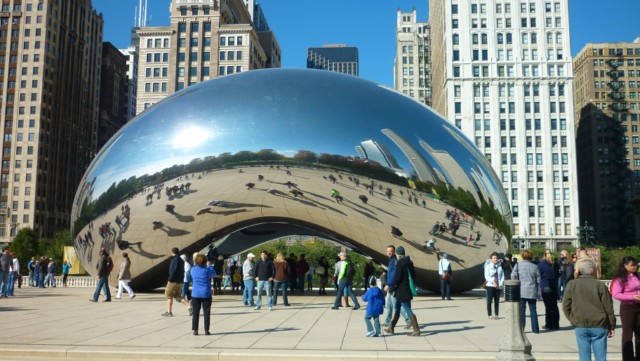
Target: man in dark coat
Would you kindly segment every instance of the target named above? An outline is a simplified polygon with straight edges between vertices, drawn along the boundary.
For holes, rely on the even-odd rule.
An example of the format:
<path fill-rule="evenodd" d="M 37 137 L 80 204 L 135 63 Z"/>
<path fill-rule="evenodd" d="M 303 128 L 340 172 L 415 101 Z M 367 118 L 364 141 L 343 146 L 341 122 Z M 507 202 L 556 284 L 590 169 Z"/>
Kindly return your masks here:
<path fill-rule="evenodd" d="M 409 257 L 405 255 L 405 249 L 401 246 L 396 249 L 396 254 L 398 259 L 394 282 L 391 291 L 393 293 L 396 300 L 393 320 L 390 327 L 386 328 L 384 331 L 390 334 L 394 334 L 394 329 L 400 317 L 400 309 L 402 308 L 407 314 L 411 322 L 414 331 L 408 336 L 420 336 L 420 330 L 417 319 L 411 308 L 411 300 L 413 297 L 410 286 L 410 282 L 409 278 L 414 279 L 415 273 L 413 264 Z"/>
<path fill-rule="evenodd" d="M 101 248 L 99 252 L 99 257 L 98 262 L 96 267 L 98 274 L 98 280 L 99 280 L 94 293 L 93 298 L 90 299 L 91 302 L 97 302 L 100 294 L 100 290 L 104 288 L 105 298 L 104 302 L 111 302 L 111 296 L 109 287 L 108 283 L 108 279 L 110 271 L 110 259 L 108 254 L 105 248 Z"/>

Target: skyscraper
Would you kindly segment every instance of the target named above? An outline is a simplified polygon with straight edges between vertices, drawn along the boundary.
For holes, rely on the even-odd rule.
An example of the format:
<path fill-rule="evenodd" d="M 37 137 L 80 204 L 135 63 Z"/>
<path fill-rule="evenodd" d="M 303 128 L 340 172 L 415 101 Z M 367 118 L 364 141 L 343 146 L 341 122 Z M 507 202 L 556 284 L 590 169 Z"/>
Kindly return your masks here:
<path fill-rule="evenodd" d="M 1 6 L 0 21 L 0 86 L 3 95 L 0 99 L 0 122 L 4 130 L 2 162 L 0 177 L 0 241 L 9 242 L 20 228 L 31 227 L 42 237 L 51 237 L 58 229 L 68 229 L 72 204 L 77 186 L 96 151 L 103 18 L 93 10 L 91 0 L 76 0 L 56 1 L 52 0 L 26 1 L 3 1 Z"/>
<path fill-rule="evenodd" d="M 106 142 L 122 127 L 127 123 L 127 59 L 125 55 L 112 44 L 108 42 L 104 42 L 102 46 L 102 63 L 100 87 L 100 105 L 98 122 L 97 143 L 98 152 Z"/>
<path fill-rule="evenodd" d="M 321 47 L 312 48 L 308 48 L 307 57 L 307 68 L 314 69 L 319 69 L 343 73 L 356 76 L 359 76 L 359 61 L 358 48 L 348 46 L 345 44 L 326 44 Z"/>
<path fill-rule="evenodd" d="M 575 76 L 574 86 L 575 102 L 575 120 L 577 124 L 577 150 L 579 167 L 580 221 L 594 227 L 595 235 L 599 241 L 609 245 L 624 245 L 637 244 L 640 240 L 640 134 L 638 121 L 640 117 L 640 46 L 640 37 L 631 43 L 587 44 L 578 54 L 574 60 Z"/>
<path fill-rule="evenodd" d="M 255 1 L 235 0 L 220 2 L 213 0 L 171 0 L 171 26 L 141 27 L 136 31 L 139 38 L 139 53 L 137 99 L 137 114 L 167 96 L 190 85 L 218 77 L 255 69 L 281 66 L 281 52 L 275 37 L 268 27 L 264 14 Z M 252 15 L 256 17 L 261 30 L 255 27 Z"/>
<path fill-rule="evenodd" d="M 451 0 L 429 0 L 432 47 L 432 106 L 464 132 L 483 152 L 501 179 L 506 192 L 510 199 L 514 226 L 514 238 L 524 239 L 527 246 L 534 244 L 554 248 L 577 243 L 576 228 L 578 224 L 578 204 L 572 83 L 573 71 L 570 53 L 568 5 L 567 0 L 532 0 L 524 2 L 509 0 L 492 0 L 481 2 L 471 2 Z"/>
<path fill-rule="evenodd" d="M 409 13 L 405 13 L 398 9 L 397 11 L 396 48 L 394 83 L 394 88 L 399 91 L 427 105 L 431 105 L 430 62 L 429 35 L 429 25 L 425 22 L 417 22 L 417 14 L 415 8 Z"/>

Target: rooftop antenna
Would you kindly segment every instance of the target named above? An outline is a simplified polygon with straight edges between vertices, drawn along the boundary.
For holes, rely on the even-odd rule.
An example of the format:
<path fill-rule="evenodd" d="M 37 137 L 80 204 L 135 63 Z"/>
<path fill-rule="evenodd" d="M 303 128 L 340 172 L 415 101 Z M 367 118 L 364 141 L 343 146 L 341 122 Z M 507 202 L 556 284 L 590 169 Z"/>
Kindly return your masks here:
<path fill-rule="evenodd" d="M 146 26 L 147 20 L 147 14 L 148 4 L 148 0 L 145 0 L 144 11 L 144 17 L 142 26 Z"/>

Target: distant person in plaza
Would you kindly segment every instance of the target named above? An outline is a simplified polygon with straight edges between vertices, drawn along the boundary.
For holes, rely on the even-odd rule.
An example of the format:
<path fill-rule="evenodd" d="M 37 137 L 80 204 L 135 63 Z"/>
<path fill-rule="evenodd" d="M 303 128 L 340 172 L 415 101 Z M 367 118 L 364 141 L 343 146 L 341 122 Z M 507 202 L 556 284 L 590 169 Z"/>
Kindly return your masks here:
<path fill-rule="evenodd" d="M 12 264 L 12 257 L 9 250 L 9 246 L 4 246 L 2 254 L 0 257 L 0 298 L 6 298 L 10 295 L 8 294 L 9 288 L 9 281 Z"/>
<path fill-rule="evenodd" d="M 62 268 L 63 282 L 63 287 L 67 287 L 67 281 L 69 273 L 70 270 L 72 266 L 70 262 L 66 260 L 64 261 L 63 262 Z"/>
<path fill-rule="evenodd" d="M 395 276 L 391 290 L 396 300 L 393 320 L 390 326 L 383 331 L 394 335 L 395 327 L 400 317 L 400 309 L 403 308 L 411 322 L 414 331 L 407 336 L 420 336 L 421 332 L 418 323 L 417 318 L 411 309 L 412 291 L 410 287 L 410 279 L 415 280 L 415 273 L 413 263 L 410 259 L 410 257 L 405 255 L 405 249 L 399 246 L 396 250 L 398 261 Z"/>
<path fill-rule="evenodd" d="M 179 248 L 175 247 L 171 251 L 171 257 L 169 269 L 168 280 L 164 295 L 167 300 L 167 311 L 161 315 L 167 317 L 173 317 L 172 308 L 174 299 L 187 307 L 190 315 L 192 315 L 192 309 L 186 299 L 181 296 L 181 292 L 184 280 L 184 261 L 179 257 Z"/>
<path fill-rule="evenodd" d="M 513 279 L 520 280 L 520 291 L 521 297 L 520 304 L 521 324 L 523 331 L 526 324 L 526 316 L 525 318 L 527 304 L 528 304 L 530 313 L 532 333 L 539 333 L 539 326 L 536 305 L 537 307 L 537 298 L 540 282 L 540 274 L 537 265 L 532 263 L 532 253 L 528 250 L 524 250 L 521 255 L 523 260 L 515 265 L 511 275 Z"/>
<path fill-rule="evenodd" d="M 28 262 L 27 267 L 29 271 L 28 286 L 33 287 L 37 286 L 37 280 L 36 282 L 35 272 L 36 262 L 35 257 L 31 257 L 31 260 Z"/>
<path fill-rule="evenodd" d="M 96 303 L 100 295 L 101 288 L 104 290 L 105 298 L 104 302 L 111 302 L 111 296 L 108 281 L 109 276 L 111 267 L 110 262 L 110 258 L 105 248 L 103 246 L 99 252 L 99 257 L 98 262 L 96 268 L 98 275 L 98 283 L 95 290 L 93 297 L 89 300 Z"/>
<path fill-rule="evenodd" d="M 318 262 L 318 266 L 316 269 L 316 273 L 319 275 L 320 279 L 319 289 L 318 294 L 321 295 L 326 295 L 326 286 L 328 282 L 329 266 L 324 256 L 321 256 Z"/>
<path fill-rule="evenodd" d="M 612 282 L 612 297 L 620 301 L 620 317 L 622 324 L 622 361 L 636 361 L 640 360 L 640 276 L 636 259 L 632 257 L 623 257 L 619 265 Z"/>
<path fill-rule="evenodd" d="M 338 310 L 340 306 L 340 297 L 343 293 L 346 288 L 347 293 L 351 298 L 354 303 L 353 310 L 358 310 L 360 307 L 359 303 L 353 291 L 352 286 L 352 282 L 355 275 L 355 269 L 353 264 L 351 260 L 348 260 L 346 252 L 342 250 L 338 255 L 341 261 L 340 265 L 340 269 L 339 273 L 337 277 L 338 285 L 338 289 L 334 303 L 332 309 Z"/>
<path fill-rule="evenodd" d="M 56 282 L 54 273 L 55 271 L 55 262 L 53 259 L 49 259 L 49 264 L 48 262 L 47 268 L 48 272 L 45 280 L 45 284 L 47 284 L 51 287 L 56 287 Z"/>
<path fill-rule="evenodd" d="M 214 294 L 221 295 L 222 293 L 222 281 L 224 266 L 224 256 L 222 255 L 218 255 L 216 260 L 214 261 L 213 266 L 216 273 L 216 275 L 214 279 L 213 280 L 213 284 Z"/>
<path fill-rule="evenodd" d="M 129 284 L 132 278 L 130 270 L 131 262 L 126 251 L 121 254 L 123 258 L 120 267 L 118 275 L 118 291 L 115 299 L 121 299 L 123 289 L 125 289 L 129 295 L 129 298 L 132 299 L 136 296 Z"/>
<path fill-rule="evenodd" d="M 578 250 L 578 258 L 574 266 L 574 279 L 578 278 L 580 274 L 579 264 L 584 260 L 588 259 L 593 261 L 597 266 L 597 263 L 595 259 L 589 255 L 585 247 L 580 247 Z M 598 270 L 596 267 L 596 272 L 592 275 L 599 280 L 600 276 L 600 275 Z"/>
<path fill-rule="evenodd" d="M 542 291 L 542 297 L 545 308 L 545 323 L 541 329 L 558 330 L 560 317 L 557 300 L 557 280 L 559 273 L 554 266 L 554 261 L 550 250 L 546 250 L 543 258 L 538 265 L 538 269 L 540 274 L 540 287 Z"/>
<path fill-rule="evenodd" d="M 289 256 L 286 260 L 288 264 L 289 272 L 289 277 L 288 284 L 290 292 L 292 292 L 296 290 L 297 282 L 297 260 L 296 256 L 292 253 L 291 252 Z"/>
<path fill-rule="evenodd" d="M 512 255 L 508 252 L 502 260 L 501 265 L 503 269 L 505 280 L 510 280 L 512 276 L 513 266 L 512 259 Z"/>
<path fill-rule="evenodd" d="M 248 253 L 245 261 L 242 267 L 244 287 L 243 292 L 243 304 L 251 307 L 255 306 L 253 296 L 254 289 L 255 283 L 255 266 L 253 263 L 255 256 L 253 253 Z"/>
<path fill-rule="evenodd" d="M 14 291 L 15 283 L 18 282 L 18 286 L 20 287 L 19 278 L 20 280 L 20 268 L 19 261 L 16 256 L 15 252 L 14 251 L 11 255 L 12 259 L 12 263 L 10 272 L 8 288 L 8 292 L 7 293 L 9 297 L 14 296 Z"/>
<path fill-rule="evenodd" d="M 298 261 L 296 265 L 297 280 L 298 284 L 296 288 L 303 293 L 304 293 L 305 289 L 304 285 L 307 272 L 309 271 L 309 265 L 305 258 L 305 254 L 300 254 Z"/>
<path fill-rule="evenodd" d="M 275 275 L 275 268 L 273 262 L 268 257 L 268 252 L 263 250 L 261 253 L 261 259 L 256 264 L 255 269 L 255 273 L 257 285 L 257 298 L 255 310 L 260 310 L 262 305 L 262 291 L 265 290 L 267 295 L 267 305 L 270 312 L 273 306 L 272 303 L 273 299 L 272 294 L 272 282 Z"/>
<path fill-rule="evenodd" d="M 499 319 L 499 305 L 500 291 L 504 284 L 504 272 L 498 261 L 498 254 L 494 252 L 490 255 L 490 259 L 485 263 L 484 270 L 484 274 L 486 289 L 486 302 L 487 312 L 489 319 Z M 491 307 L 492 300 L 494 305 L 494 313 L 492 316 Z"/>
<path fill-rule="evenodd" d="M 184 263 L 184 278 L 182 287 L 181 291 L 181 295 L 182 297 L 187 299 L 187 300 L 191 299 L 190 289 L 189 288 L 190 284 L 192 281 L 191 277 L 191 273 L 190 271 L 192 266 L 186 254 L 182 254 L 180 257 L 181 259 Z"/>
<path fill-rule="evenodd" d="M 214 268 L 208 264 L 205 254 L 198 253 L 194 258 L 194 264 L 190 271 L 193 284 L 192 291 L 192 327 L 193 335 L 198 335 L 200 310 L 202 307 L 204 319 L 204 327 L 205 335 L 210 335 L 210 319 L 212 299 L 211 281 L 216 275 Z"/>
<path fill-rule="evenodd" d="M 379 317 L 384 313 L 385 297 L 383 292 L 377 285 L 375 276 L 371 276 L 367 281 L 369 287 L 362 297 L 363 302 L 367 302 L 366 313 L 364 318 L 367 329 L 366 337 L 382 337 L 383 335 L 381 331 Z M 374 323 L 372 327 L 371 319 L 373 319 Z"/>
<path fill-rule="evenodd" d="M 451 288 L 452 272 L 451 263 L 448 259 L 448 253 L 444 252 L 440 254 L 441 258 L 438 265 L 438 273 L 440 277 L 441 291 L 441 296 L 442 300 L 451 300 Z"/>
<path fill-rule="evenodd" d="M 403 234 L 400 229 L 394 226 L 391 226 L 391 231 L 390 229 L 391 234 L 395 237 L 402 237 Z"/>
<path fill-rule="evenodd" d="M 277 299 L 279 290 L 282 289 L 282 294 L 283 302 L 284 306 L 289 306 L 287 294 L 287 282 L 289 275 L 289 269 L 288 264 L 284 258 L 283 254 L 280 252 L 278 252 L 275 259 L 273 263 L 275 268 L 274 285 L 273 306 L 277 305 Z"/>
<path fill-rule="evenodd" d="M 607 339 L 615 335 L 616 318 L 614 313 L 610 294 L 605 284 L 596 279 L 594 275 L 597 269 L 596 263 L 588 258 L 579 263 L 580 276 L 567 285 L 562 304 L 564 314 L 575 329 L 580 361 L 590 361 L 592 350 L 596 361 L 606 361 L 607 349 Z"/>
<path fill-rule="evenodd" d="M 312 291 L 313 289 L 313 276 L 315 272 L 315 268 L 313 264 L 314 263 L 309 262 L 309 268 L 307 272 L 306 273 L 307 287 L 307 291 Z"/>

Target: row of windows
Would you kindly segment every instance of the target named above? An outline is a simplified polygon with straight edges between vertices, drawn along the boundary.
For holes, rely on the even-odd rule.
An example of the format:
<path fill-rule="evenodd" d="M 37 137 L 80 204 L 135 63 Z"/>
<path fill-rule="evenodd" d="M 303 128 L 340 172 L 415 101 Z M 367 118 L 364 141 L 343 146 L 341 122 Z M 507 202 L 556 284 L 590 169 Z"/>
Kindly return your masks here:
<path fill-rule="evenodd" d="M 199 38 L 197 37 L 194 37 L 190 38 L 189 43 L 192 48 L 197 47 L 199 43 Z M 187 42 L 187 38 L 179 38 L 178 41 L 178 47 L 182 48 L 186 46 Z M 201 44 L 205 47 L 207 47 L 211 46 L 211 37 L 203 37 L 203 44 Z"/>
<path fill-rule="evenodd" d="M 22 11 L 22 4 L 14 4 L 12 9 L 12 11 L 17 12 L 18 12 Z M 6 12 L 11 11 L 11 8 L 9 4 L 3 4 L 1 8 L 1 12 Z M 43 6 L 42 2 L 37 2 L 36 7 L 37 11 L 39 11 L 43 10 Z M 33 10 L 33 4 L 29 3 L 27 3 L 25 9 L 28 12 Z"/>
<path fill-rule="evenodd" d="M 609 48 L 607 52 L 608 56 L 621 56 L 625 55 L 625 52 L 623 48 Z M 627 56 L 636 55 L 640 55 L 640 48 L 626 48 L 626 54 Z M 601 56 L 605 55 L 605 49 L 593 49 L 592 54 L 595 56 Z"/>
<path fill-rule="evenodd" d="M 189 61 L 193 62 L 198 60 L 198 52 L 193 52 L 189 53 Z M 177 58 L 178 62 L 185 62 L 186 60 L 186 53 L 182 52 L 179 52 Z M 211 59 L 211 53 L 209 52 L 203 52 L 202 55 L 202 61 L 210 61 Z"/>
<path fill-rule="evenodd" d="M 220 36 L 219 43 L 220 46 L 232 46 L 236 45 L 240 46 L 243 45 L 243 36 Z"/>
<path fill-rule="evenodd" d="M 496 70 L 497 71 L 495 76 L 500 77 L 515 77 L 514 66 L 510 65 L 497 65 Z M 528 65 L 526 64 L 521 67 L 522 71 L 521 76 L 528 77 L 536 77 L 540 76 L 539 65 Z M 547 76 L 564 76 L 565 74 L 564 65 L 560 64 L 560 65 L 549 64 L 547 67 Z M 481 66 L 474 66 L 472 68 L 472 77 L 490 77 L 489 69 L 489 65 Z M 461 67 L 456 65 L 452 69 L 453 77 L 461 77 Z M 454 60 L 456 55 L 454 50 Z M 487 55 L 483 53 L 483 58 Z M 619 86 L 624 88 L 624 85 Z M 473 55 L 477 57 L 477 54 Z"/>
<path fill-rule="evenodd" d="M 220 66 L 219 69 L 219 75 L 228 75 L 236 73 L 242 72 L 242 66 Z"/>
<path fill-rule="evenodd" d="M 145 83 L 144 86 L 144 91 L 145 93 L 154 92 L 166 92 L 167 90 L 167 83 L 165 82 L 156 82 L 152 83 Z"/>
<path fill-rule="evenodd" d="M 554 188 L 553 196 L 553 200 L 569 200 L 570 196 L 571 188 Z M 513 188 L 511 191 L 511 200 L 519 200 L 519 193 L 517 188 Z M 532 188 L 528 188 L 527 200 L 535 200 L 534 192 Z M 538 189 L 538 195 L 540 196 L 541 189 Z M 537 198 L 540 199 L 542 198 Z"/>
<path fill-rule="evenodd" d="M 534 175 L 534 171 L 527 171 L 527 183 L 542 183 L 544 180 L 543 171 L 537 170 Z M 555 183 L 559 183 L 561 181 L 564 183 L 569 182 L 569 171 L 563 169 L 562 173 L 559 171 L 553 171 L 553 179 Z M 511 182 L 518 182 L 518 171 L 510 171 L 511 176 L 509 179 L 509 171 L 502 171 L 502 182 L 508 182 L 510 178 Z M 554 194 L 559 192 L 559 188 L 554 188 Z M 539 195 L 537 199 L 544 199 L 544 196 Z M 528 194 L 533 194 L 531 187 Z M 538 189 L 538 193 L 543 192 L 543 189 Z M 562 179 L 559 175 L 562 174 Z M 533 199 L 531 196 L 529 199 Z"/>
<path fill-rule="evenodd" d="M 5 129 L 9 129 L 13 128 L 13 121 L 11 120 L 5 120 Z M 17 122 L 17 127 L 20 128 L 24 128 L 24 120 L 22 119 L 18 119 Z M 36 123 L 35 119 L 29 119 L 29 128 L 34 128 Z"/>
<path fill-rule="evenodd" d="M 12 152 L 12 148 L 10 147 L 4 147 L 2 153 L 3 157 L 7 157 L 11 156 Z M 15 149 L 15 154 L 18 155 L 22 155 L 23 153 L 23 147 L 18 145 Z M 32 155 L 34 150 L 34 146 L 28 146 L 27 149 L 26 154 L 28 155 Z"/>
<path fill-rule="evenodd" d="M 161 48 L 159 47 L 168 48 L 169 46 L 169 38 L 157 38 L 155 39 L 147 39 L 146 47 L 149 48 Z"/>
<path fill-rule="evenodd" d="M 7 25 L 11 22 L 9 17 L 0 17 L 0 25 Z M 22 17 L 14 16 L 11 21 L 14 25 L 20 24 L 21 18 Z M 31 24 L 32 22 L 32 17 L 30 16 L 25 16 L 25 24 Z M 36 15 L 36 22 L 37 24 L 41 24 L 43 19 L 42 15 L 38 15 L 37 17 Z"/>
<path fill-rule="evenodd" d="M 145 76 L 148 77 L 167 77 L 168 75 L 168 68 L 166 67 L 158 68 L 160 67 L 156 67 L 154 68 L 146 68 L 145 71 Z"/>
<path fill-rule="evenodd" d="M 540 95 L 540 84 L 535 83 L 533 84 L 522 84 L 523 96 L 528 97 L 532 95 L 536 97 Z M 488 84 L 473 84 L 473 93 L 474 97 L 490 97 L 490 88 Z M 500 84 L 498 87 L 498 96 L 503 97 L 507 96 L 514 97 L 516 86 L 513 84 Z M 565 94 L 565 88 L 564 84 L 548 84 L 548 92 L 549 96 L 557 96 L 555 95 L 564 96 Z M 461 97 L 461 85 L 454 85 L 454 97 Z"/>
<path fill-rule="evenodd" d="M 195 16 L 199 15 L 200 14 L 200 10 L 202 10 L 202 15 L 209 15 L 210 13 L 210 8 L 206 6 L 201 8 L 195 7 L 186 7 L 182 6 L 184 7 L 180 7 L 180 15 L 183 16 L 187 16 L 190 12 L 190 15 Z"/>
<path fill-rule="evenodd" d="M 18 38 L 20 33 L 19 29 L 15 29 L 11 30 L 11 38 Z M 1 30 L 0 31 L 0 38 L 6 38 L 8 34 L 8 30 L 4 29 L 3 29 Z M 31 29 L 29 28 L 25 28 L 24 31 L 24 37 L 28 37 L 31 36 Z M 39 29 L 35 29 L 35 34 L 36 36 L 40 36 L 42 32 L 42 30 L 38 28 Z M 6 42 L 5 44 L 4 42 L 0 44 L 2 50 L 6 49 Z"/>
<path fill-rule="evenodd" d="M 537 217 L 541 218 L 545 217 L 545 206 L 528 206 L 528 217 L 533 218 Z M 562 218 L 563 216 L 560 209 L 564 209 L 564 217 L 567 218 L 571 217 L 571 212 L 569 206 L 554 206 L 554 218 Z M 513 206 L 513 217 L 519 217 L 519 206 Z M 539 235 L 544 235 L 544 224 L 540 224 L 542 233 Z M 556 224 L 557 228 L 560 228 L 560 224 Z M 562 198 L 565 200 L 569 200 L 569 198 Z M 537 214 L 535 213 L 537 209 Z M 559 233 L 556 234 L 560 235 Z"/>
<path fill-rule="evenodd" d="M 165 62 L 165 63 L 169 61 L 169 54 L 168 52 L 165 52 L 161 53 L 147 53 L 146 56 L 146 62 L 149 63 Z"/>
<path fill-rule="evenodd" d="M 9 175 L 5 173 L 1 174 L 0 175 L 0 182 L 5 183 L 9 182 Z M 21 173 L 17 172 L 13 174 L 13 178 L 14 182 L 20 182 L 21 180 Z M 32 173 L 26 173 L 25 176 L 25 182 L 30 183 L 32 180 Z M 0 207 L 1 210 L 3 208 L 1 207 Z M 6 209 L 6 205 L 5 203 L 5 207 Z"/>
<path fill-rule="evenodd" d="M 10 169 L 10 161 L 8 160 L 3 160 L 2 163 L 2 170 L 6 170 Z M 17 168 L 22 168 L 22 161 L 20 160 L 15 160 L 14 164 L 14 168 L 19 169 Z M 26 168 L 33 168 L 33 160 L 27 160 L 26 163 Z"/>
<path fill-rule="evenodd" d="M 11 142 L 13 138 L 12 134 L 6 133 L 5 133 L 3 137 L 3 141 L 6 142 Z M 24 139 L 23 134 L 22 132 L 18 132 L 17 134 L 16 132 L 16 141 L 23 141 Z M 35 141 L 35 133 L 33 133 L 29 132 L 27 138 L 28 141 Z"/>
<path fill-rule="evenodd" d="M 542 223 L 538 225 L 534 224 L 529 224 L 529 229 L 524 229 L 524 235 L 527 236 L 529 235 L 534 236 L 545 236 L 545 224 Z M 571 236 L 573 228 L 571 223 L 564 223 L 564 236 Z M 559 236 L 563 234 L 563 224 L 557 223 L 555 225 L 555 234 Z M 545 241 L 537 241 L 539 242 L 530 241 L 531 247 L 536 247 L 545 248 Z M 520 234 L 519 228 L 519 224 L 514 223 L 514 234 Z M 554 231 L 550 229 L 550 235 L 553 236 L 554 235 Z M 539 230 L 536 229 L 539 228 Z"/>
<path fill-rule="evenodd" d="M 187 23 L 183 22 L 182 22 L 178 24 L 178 30 L 180 34 L 186 33 L 187 29 Z M 192 22 L 191 21 L 190 26 L 191 33 L 197 33 L 199 30 L 199 24 L 201 23 L 196 22 Z M 202 25 L 203 32 L 211 32 L 211 23 L 209 22 L 203 22 L 203 27 Z"/>
<path fill-rule="evenodd" d="M 23 224 L 28 224 L 30 218 L 28 214 L 26 214 L 22 216 Z M 10 220 L 11 218 L 11 223 L 13 223 L 14 224 L 18 222 L 18 215 L 14 214 L 12 214 Z M 6 216 L 4 215 L 0 215 L 0 224 L 2 224 L 6 223 Z M 12 233 L 14 233 L 15 228 L 12 228 Z M 1 228 L 3 234 L 5 228 Z M 0 234 L 0 237 L 5 236 L 2 234 Z M 16 211 L 18 205 L 16 203 Z M 13 237 L 16 234 L 12 234 Z"/>
<path fill-rule="evenodd" d="M 235 60 L 242 60 L 243 56 L 242 51 L 230 51 L 224 52 L 226 51 L 220 51 L 219 56 L 219 60 L 223 61 L 226 60 L 232 61 Z"/>
<path fill-rule="evenodd" d="M 197 76 L 197 67 L 190 67 L 188 68 L 189 72 L 189 77 L 193 77 Z M 201 76 L 210 76 L 210 68 L 208 67 L 203 67 L 201 70 Z M 179 67 L 178 69 L 177 76 L 180 77 L 184 77 L 185 75 L 185 68 L 183 67 Z"/>
<path fill-rule="evenodd" d="M 504 28 L 508 29 L 513 28 L 512 23 L 512 19 L 508 17 L 506 18 L 495 18 L 495 28 L 499 29 Z M 556 17 L 554 18 L 550 17 L 545 17 L 545 27 L 550 28 L 554 27 L 558 28 L 562 27 L 562 17 Z M 471 19 L 471 29 L 484 29 L 488 27 L 487 19 L 484 18 L 480 19 Z M 521 18 L 521 24 L 520 24 L 522 28 L 537 28 L 537 23 L 536 18 Z M 457 29 L 460 27 L 460 23 L 459 19 L 455 18 L 451 20 L 451 25 L 452 29 Z"/>

